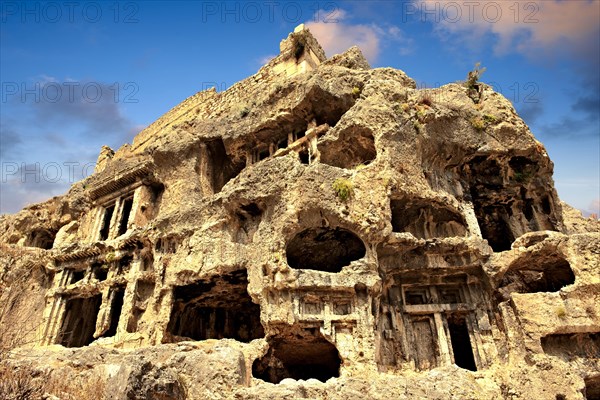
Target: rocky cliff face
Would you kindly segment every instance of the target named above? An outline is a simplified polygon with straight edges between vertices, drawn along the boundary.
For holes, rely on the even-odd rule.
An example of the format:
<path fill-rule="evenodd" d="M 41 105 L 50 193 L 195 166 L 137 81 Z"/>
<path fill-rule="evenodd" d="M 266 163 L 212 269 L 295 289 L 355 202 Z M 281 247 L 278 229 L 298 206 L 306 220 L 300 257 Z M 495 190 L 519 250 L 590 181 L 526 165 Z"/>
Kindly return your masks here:
<path fill-rule="evenodd" d="M 181 103 L 116 152 L 103 147 L 94 174 L 71 188 L 69 193 L 0 219 L 1 256 L 0 355 L 7 387 L 20 377 L 48 398 L 104 398 L 111 399 L 350 398 L 595 399 L 600 395 L 600 263 L 599 222 L 582 218 L 558 199 L 552 180 L 552 161 L 507 100 L 479 81 L 420 91 L 404 72 L 389 68 L 371 69 L 357 47 L 328 59 L 310 32 L 301 26 L 281 43 L 281 54 L 255 74 L 224 92 L 203 91 Z"/>

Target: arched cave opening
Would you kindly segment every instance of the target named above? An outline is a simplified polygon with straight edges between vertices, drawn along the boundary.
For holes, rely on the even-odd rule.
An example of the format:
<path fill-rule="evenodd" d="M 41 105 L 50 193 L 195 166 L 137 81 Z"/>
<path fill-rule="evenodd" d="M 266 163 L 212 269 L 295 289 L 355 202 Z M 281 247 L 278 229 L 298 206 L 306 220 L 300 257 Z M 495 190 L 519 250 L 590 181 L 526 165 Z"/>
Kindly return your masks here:
<path fill-rule="evenodd" d="M 52 249 L 54 242 L 56 234 L 49 231 L 42 229 L 38 229 L 40 230 L 35 230 L 30 233 L 27 242 L 27 247 L 35 247 L 47 250 Z"/>
<path fill-rule="evenodd" d="M 575 276 L 570 266 L 569 262 L 561 257 L 554 256 L 547 258 L 536 258 L 520 261 L 518 261 L 510 267 L 500 284 L 500 291 L 506 295 L 513 292 L 522 293 L 551 292 L 556 292 L 568 285 L 573 284 L 575 280 Z"/>
<path fill-rule="evenodd" d="M 174 336 L 196 340 L 231 338 L 243 342 L 248 342 L 254 339 L 264 337 L 264 331 L 260 321 L 260 307 L 253 302 L 247 292 L 247 270 L 240 270 L 232 273 L 217 276 L 188 285 L 175 287 L 173 293 L 174 301 L 171 315 L 167 330 Z"/>
<path fill-rule="evenodd" d="M 269 339 L 269 349 L 263 357 L 255 360 L 252 367 L 253 376 L 267 382 L 276 384 L 287 378 L 308 380 L 312 378 L 324 382 L 333 377 L 339 377 L 339 371 L 341 364 L 341 359 L 336 347 L 328 341 L 319 333 L 317 327 L 304 329 L 284 337 L 277 337 Z"/>
<path fill-rule="evenodd" d="M 344 266 L 348 265 L 353 261 L 357 260 L 365 256 L 366 249 L 361 239 L 350 231 L 342 228 L 309 228 L 297 234 L 288 244 L 286 250 L 288 264 L 293 268 L 298 269 L 309 269 L 327 272 L 340 272 Z"/>
<path fill-rule="evenodd" d="M 320 155 L 320 162 L 336 167 L 349 169 L 357 167 L 361 165 L 367 165 L 374 161 L 377 155 L 374 137 L 370 129 L 363 127 L 352 126 L 340 133 L 340 139 L 334 142 L 325 142 L 319 147 Z"/>
<path fill-rule="evenodd" d="M 476 156 L 467 163 L 463 165 L 461 175 L 467 185 L 473 204 L 476 217 L 481 230 L 482 237 L 487 240 L 490 246 L 496 252 L 509 251 L 515 239 L 528 232 L 543 230 L 556 230 L 557 217 L 546 185 L 551 173 L 546 171 L 540 166 L 540 162 L 523 156 L 516 156 L 508 160 L 491 156 Z"/>
<path fill-rule="evenodd" d="M 392 199 L 390 203 L 391 207 L 393 232 L 408 232 L 419 238 L 428 239 L 438 237 L 444 237 L 465 236 L 467 233 L 466 225 L 463 218 L 460 214 L 442 206 L 437 206 L 433 203 L 422 200 L 413 201 L 406 199 Z"/>

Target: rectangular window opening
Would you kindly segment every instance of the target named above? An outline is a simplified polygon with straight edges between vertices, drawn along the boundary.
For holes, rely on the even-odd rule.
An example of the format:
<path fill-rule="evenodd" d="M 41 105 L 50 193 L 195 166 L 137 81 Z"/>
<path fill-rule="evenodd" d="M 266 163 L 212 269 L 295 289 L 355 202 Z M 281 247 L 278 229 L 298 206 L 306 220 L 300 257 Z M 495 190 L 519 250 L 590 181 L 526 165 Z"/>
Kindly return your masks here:
<path fill-rule="evenodd" d="M 286 138 L 280 141 L 279 141 L 278 145 L 278 149 L 284 149 L 288 147 L 288 139 Z"/>
<path fill-rule="evenodd" d="M 465 317 L 455 316 L 448 317 L 448 325 L 455 364 L 459 367 L 473 371 L 477 371 L 475 360 L 469 334 L 467 323 Z"/>
<path fill-rule="evenodd" d="M 108 239 L 109 234 L 110 230 L 110 225 L 111 221 L 114 211 L 115 206 L 114 204 L 105 208 L 102 224 L 100 231 L 100 240 L 104 240 Z"/>
<path fill-rule="evenodd" d="M 125 287 L 118 287 L 112 290 L 112 295 L 110 307 L 110 324 L 109 328 L 103 336 L 106 337 L 111 337 L 116 334 L 119 321 L 124 301 L 124 297 Z"/>
<path fill-rule="evenodd" d="M 97 317 L 99 312 L 102 299 L 101 294 L 96 296 L 85 298 L 75 298 L 67 300 L 65 314 L 63 321 L 62 321 L 58 343 L 66 347 L 80 347 L 88 345 L 94 340 L 94 335 Z"/>
<path fill-rule="evenodd" d="M 85 275 L 85 270 L 75 270 L 77 271 L 72 271 L 70 283 L 72 284 L 77 282 L 83 280 L 83 279 Z"/>
<path fill-rule="evenodd" d="M 127 232 L 129 218 L 132 210 L 133 202 L 133 197 L 131 197 L 124 200 L 124 202 L 120 221 L 119 225 L 118 236 L 122 235 L 123 234 Z"/>
<path fill-rule="evenodd" d="M 270 156 L 270 153 L 268 148 L 264 148 L 264 149 L 258 151 L 258 161 L 264 160 Z"/>
<path fill-rule="evenodd" d="M 429 303 L 429 298 L 427 289 L 411 289 L 409 290 L 405 290 L 405 305 L 420 305 Z"/>
<path fill-rule="evenodd" d="M 439 287 L 438 292 L 440 299 L 440 303 L 446 304 L 450 304 L 461 303 L 460 289 L 456 287 L 449 287 L 445 288 L 443 287 Z"/>

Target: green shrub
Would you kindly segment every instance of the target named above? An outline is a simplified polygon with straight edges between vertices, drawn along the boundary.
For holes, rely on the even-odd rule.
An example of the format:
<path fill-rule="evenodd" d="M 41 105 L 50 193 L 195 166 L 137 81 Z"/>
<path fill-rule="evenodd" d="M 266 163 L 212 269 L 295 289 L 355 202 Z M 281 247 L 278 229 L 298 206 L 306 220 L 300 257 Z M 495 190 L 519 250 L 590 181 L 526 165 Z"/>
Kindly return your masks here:
<path fill-rule="evenodd" d="M 499 120 L 496 116 L 489 114 L 485 114 L 483 117 L 484 121 L 490 124 L 494 124 L 498 122 Z"/>
<path fill-rule="evenodd" d="M 527 183 L 531 178 L 531 173 L 526 171 L 522 172 L 516 171 L 514 174 L 514 178 L 516 182 L 521 183 Z"/>
<path fill-rule="evenodd" d="M 345 202 L 350 198 L 353 192 L 353 187 L 352 182 L 347 179 L 342 178 L 338 178 L 333 182 L 332 187 L 338 197 L 341 200 Z"/>
<path fill-rule="evenodd" d="M 355 86 L 355 87 L 352 88 L 352 95 L 355 97 L 361 96 L 360 95 L 362 91 L 360 88 Z"/>
<path fill-rule="evenodd" d="M 474 128 L 479 131 L 485 130 L 486 126 L 486 122 L 485 121 L 482 117 L 476 116 L 474 117 L 472 117 L 469 121 L 473 127 Z"/>

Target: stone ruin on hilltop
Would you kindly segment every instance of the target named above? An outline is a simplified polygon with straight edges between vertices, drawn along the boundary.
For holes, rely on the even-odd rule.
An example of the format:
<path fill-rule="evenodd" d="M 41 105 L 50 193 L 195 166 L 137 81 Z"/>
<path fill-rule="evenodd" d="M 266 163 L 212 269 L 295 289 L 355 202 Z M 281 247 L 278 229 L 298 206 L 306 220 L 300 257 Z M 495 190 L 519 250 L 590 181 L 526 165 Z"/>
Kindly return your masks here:
<path fill-rule="evenodd" d="M 357 47 L 328 59 L 308 30 L 301 26 L 280 43 L 281 53 L 251 77 L 218 94 L 214 89 L 198 93 L 175 107 L 117 151 L 103 147 L 93 175 L 73 185 L 67 194 L 1 218 L 0 290 L 0 360 L 15 369 L 33 370 L 36 378 L 56 377 L 74 384 L 96 376 L 103 381 L 101 398 L 121 399 L 290 398 L 356 398 L 599 399 L 600 395 L 600 254 L 598 222 L 584 219 L 559 200 L 552 181 L 552 161 L 507 100 L 483 83 L 449 85 L 421 91 L 404 72 L 390 68 L 371 68 Z"/>

